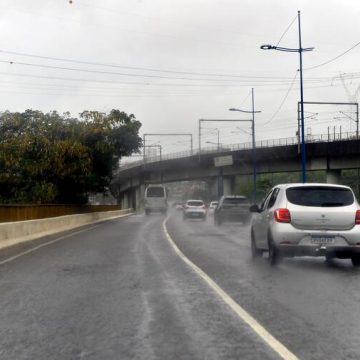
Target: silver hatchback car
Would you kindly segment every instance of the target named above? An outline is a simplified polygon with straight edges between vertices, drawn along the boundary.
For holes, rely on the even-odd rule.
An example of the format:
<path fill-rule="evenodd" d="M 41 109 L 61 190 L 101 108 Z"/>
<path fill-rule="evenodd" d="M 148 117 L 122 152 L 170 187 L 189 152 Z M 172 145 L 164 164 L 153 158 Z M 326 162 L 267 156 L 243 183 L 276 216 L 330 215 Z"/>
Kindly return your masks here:
<path fill-rule="evenodd" d="M 273 187 L 264 199 L 260 206 L 252 205 L 249 210 L 254 214 L 251 226 L 251 242 L 252 254 L 254 258 L 260 256 L 264 251 L 268 251 L 270 264 L 275 265 L 282 257 L 305 256 L 324 256 L 328 259 L 335 258 L 350 258 L 354 266 L 360 266 L 360 207 L 350 187 L 332 184 L 310 183 L 303 184 L 281 184 Z"/>

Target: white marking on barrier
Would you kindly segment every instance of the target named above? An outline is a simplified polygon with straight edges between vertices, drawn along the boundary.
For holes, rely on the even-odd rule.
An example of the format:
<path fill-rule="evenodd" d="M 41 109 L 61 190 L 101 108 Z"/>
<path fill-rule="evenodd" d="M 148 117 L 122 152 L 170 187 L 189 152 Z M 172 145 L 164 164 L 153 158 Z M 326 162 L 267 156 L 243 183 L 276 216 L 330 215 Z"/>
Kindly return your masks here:
<path fill-rule="evenodd" d="M 27 250 L 11 257 L 4 259 L 6 260 L 0 261 L 0 266 L 16 259 L 25 255 L 33 252 L 41 248 L 52 244 L 69 237 L 80 233 L 86 231 L 93 229 L 100 225 L 101 224 L 94 226 L 92 226 L 92 227 L 77 231 L 72 233 L 53 240 L 39 245 L 33 248 Z M 132 215 L 132 213 L 128 213 L 130 214 L 125 214 L 108 218 L 103 218 L 99 220 L 96 221 L 96 223 L 100 223 L 101 222 L 115 219 L 121 217 L 126 217 Z M 37 238 L 35 238 L 31 240 L 35 240 Z M 0 251 L 2 250 L 0 247 Z"/>
<path fill-rule="evenodd" d="M 83 232 L 88 231 L 98 226 L 100 226 L 99 225 L 89 228 L 77 231 L 67 235 L 65 235 L 51 241 L 44 243 L 32 248 L 25 251 L 17 254 L 2 261 L 0 261 L 0 265 L 2 265 L 12 261 L 18 258 L 33 252 L 43 247 L 48 246 L 55 243 L 59 241 L 78 234 Z"/>

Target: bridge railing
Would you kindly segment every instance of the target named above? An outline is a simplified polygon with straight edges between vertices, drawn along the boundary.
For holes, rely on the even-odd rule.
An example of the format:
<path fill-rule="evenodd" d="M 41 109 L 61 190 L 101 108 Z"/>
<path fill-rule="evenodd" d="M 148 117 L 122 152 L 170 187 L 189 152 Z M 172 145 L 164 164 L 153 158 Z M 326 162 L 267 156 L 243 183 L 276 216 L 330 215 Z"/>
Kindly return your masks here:
<path fill-rule="evenodd" d="M 139 166 L 145 164 L 167 160 L 189 157 L 193 155 L 199 155 L 199 149 L 185 151 L 159 155 L 150 157 L 148 156 L 144 159 L 120 165 L 119 171 Z M 305 139 L 306 143 L 344 141 L 357 139 L 357 135 L 356 132 L 345 132 L 340 133 L 332 133 L 312 135 L 306 135 Z M 222 153 L 229 151 L 234 151 L 252 149 L 252 142 L 244 142 L 246 143 L 224 145 L 207 147 L 201 148 L 200 155 Z M 297 145 L 300 144 L 298 137 L 287 137 L 284 138 L 261 140 L 256 141 L 256 148 L 269 148 L 279 146 Z"/>

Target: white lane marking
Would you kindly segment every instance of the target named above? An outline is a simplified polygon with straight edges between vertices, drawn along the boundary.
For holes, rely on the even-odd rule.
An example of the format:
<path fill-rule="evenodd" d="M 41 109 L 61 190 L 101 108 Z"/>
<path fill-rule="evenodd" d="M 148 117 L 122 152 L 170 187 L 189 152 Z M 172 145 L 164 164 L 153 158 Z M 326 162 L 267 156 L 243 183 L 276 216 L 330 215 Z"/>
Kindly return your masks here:
<path fill-rule="evenodd" d="M 236 302 L 211 278 L 201 269 L 187 258 L 174 242 L 167 230 L 166 224 L 169 218 L 168 216 L 163 223 L 163 229 L 167 239 L 174 249 L 178 256 L 198 274 L 217 294 L 238 316 L 242 320 L 252 328 L 252 330 L 284 360 L 298 360 L 298 357 L 294 354 L 273 336 L 254 318 L 248 313 Z"/>
<path fill-rule="evenodd" d="M 53 240 L 39 245 L 17 254 L 2 261 L 0 261 L 0 265 L 2 265 L 12 261 L 18 258 L 33 252 L 43 247 L 48 246 L 62 240 L 80 233 L 91 230 L 100 225 L 97 225 L 90 228 L 88 228 L 74 232 L 70 234 L 62 236 Z"/>
<path fill-rule="evenodd" d="M 44 243 L 13 256 L 5 259 L 6 260 L 0 261 L 0 265 L 2 265 L 12 261 L 18 258 L 33 252 L 43 247 L 48 246 L 55 243 L 59 241 L 67 238 L 71 236 L 76 235 L 85 231 L 91 230 L 99 226 L 101 224 L 93 226 L 92 227 L 77 231 L 67 235 L 62 236 L 51 241 Z M 119 218 L 126 217 L 132 215 L 132 213 L 128 213 L 130 214 L 125 214 L 104 219 L 100 219 L 100 220 L 96 222 L 102 222 L 105 220 L 111 220 Z"/>

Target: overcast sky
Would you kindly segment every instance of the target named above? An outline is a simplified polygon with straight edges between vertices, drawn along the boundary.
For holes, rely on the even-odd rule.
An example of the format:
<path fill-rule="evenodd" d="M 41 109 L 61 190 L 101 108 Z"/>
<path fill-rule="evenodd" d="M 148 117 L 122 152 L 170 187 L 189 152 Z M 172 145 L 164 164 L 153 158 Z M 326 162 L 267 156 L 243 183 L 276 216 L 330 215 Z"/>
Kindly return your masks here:
<path fill-rule="evenodd" d="M 140 133 L 193 133 L 195 147 L 198 147 L 198 119 L 249 119 L 248 115 L 228 111 L 232 106 L 251 111 L 251 88 L 255 88 L 255 110 L 263 111 L 255 116 L 257 140 L 295 136 L 297 125 L 297 103 L 299 99 L 299 53 L 260 50 L 260 45 L 269 44 L 298 49 L 298 34 L 297 11 L 301 11 L 302 47 L 315 47 L 313 52 L 303 53 L 304 83 L 304 101 L 353 102 L 358 100 L 360 69 L 360 46 L 356 46 L 360 40 L 360 0 L 312 0 L 308 1 L 278 0 L 74 0 L 0 0 L 0 110 L 21 111 L 28 109 L 64 112 L 69 110 L 74 117 L 84 110 L 108 111 L 114 108 L 133 114 L 143 125 Z M 356 130 L 354 107 L 307 105 L 305 109 L 306 132 L 314 134 L 327 133 L 329 127 L 343 132 Z M 218 143 L 232 143 L 250 141 L 250 123 L 218 123 L 204 122 L 202 146 Z M 148 137 L 147 143 L 164 145 L 164 151 L 179 151 L 189 146 L 187 137 Z"/>

